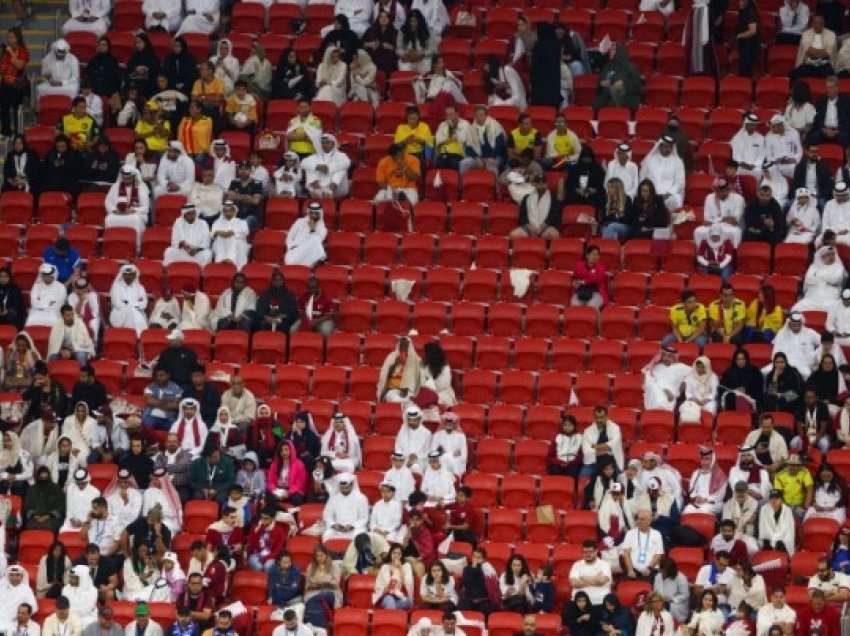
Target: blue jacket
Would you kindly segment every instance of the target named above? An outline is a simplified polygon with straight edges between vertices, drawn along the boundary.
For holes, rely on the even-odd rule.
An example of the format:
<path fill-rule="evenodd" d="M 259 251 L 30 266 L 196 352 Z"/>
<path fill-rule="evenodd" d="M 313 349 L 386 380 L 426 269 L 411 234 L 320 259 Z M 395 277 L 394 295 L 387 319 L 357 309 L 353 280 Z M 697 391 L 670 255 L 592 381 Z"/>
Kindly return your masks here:
<path fill-rule="evenodd" d="M 280 607 L 285 607 L 295 598 L 302 594 L 302 577 L 298 568 L 294 564 L 285 571 L 282 571 L 276 562 L 268 572 L 268 583 L 269 597 L 273 605 Z"/>
<path fill-rule="evenodd" d="M 66 282 L 71 276 L 76 268 L 80 266 L 80 255 L 74 248 L 69 247 L 67 254 L 62 256 L 56 251 L 55 247 L 51 245 L 43 252 L 43 261 L 57 268 L 57 277 L 60 282 Z"/>

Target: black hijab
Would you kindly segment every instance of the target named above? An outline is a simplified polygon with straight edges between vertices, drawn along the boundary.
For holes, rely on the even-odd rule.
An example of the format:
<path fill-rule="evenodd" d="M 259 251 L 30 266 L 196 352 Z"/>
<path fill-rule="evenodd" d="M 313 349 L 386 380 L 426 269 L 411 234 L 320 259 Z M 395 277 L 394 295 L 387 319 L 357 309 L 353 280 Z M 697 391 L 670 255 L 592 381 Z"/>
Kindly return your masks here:
<path fill-rule="evenodd" d="M 361 46 L 360 38 L 351 30 L 347 16 L 338 13 L 334 18 L 334 27 L 325 37 L 322 42 L 321 49 L 322 55 L 329 46 L 335 46 L 339 48 L 341 58 L 346 64 L 350 64 L 357 51 Z"/>
<path fill-rule="evenodd" d="M 180 53 L 176 53 L 172 50 L 165 58 L 162 65 L 162 72 L 168 80 L 168 86 L 185 94 L 191 93 L 192 87 L 198 76 L 197 67 L 197 62 L 189 50 L 184 38 L 180 36 L 173 41 L 181 46 Z"/>
<path fill-rule="evenodd" d="M 833 356 L 825 353 L 817 369 L 812 373 L 808 379 L 808 388 L 812 388 L 816 393 L 819 400 L 825 400 L 836 404 L 839 393 L 840 381 L 839 383 L 840 374 Z M 823 363 L 826 358 L 831 358 L 833 365 L 832 371 L 825 370 Z"/>
<path fill-rule="evenodd" d="M 720 379 L 720 392 L 722 393 L 729 389 L 741 389 L 758 404 L 761 404 L 763 393 L 763 378 L 760 369 L 751 364 L 749 352 L 743 348 L 738 348 L 733 355 L 731 365 L 722 375 Z M 744 367 L 740 367 L 735 363 L 739 355 L 744 355 Z"/>
<path fill-rule="evenodd" d="M 562 45 L 557 39 L 553 25 L 541 22 L 538 26 L 538 36 L 532 52 L 530 77 L 531 85 L 530 105 L 548 105 L 556 108 L 560 106 L 562 100 L 561 93 L 561 73 L 560 66 Z"/>
<path fill-rule="evenodd" d="M 85 73 L 93 92 L 99 95 L 111 96 L 120 90 L 122 79 L 122 73 L 118 61 L 111 51 L 111 41 L 106 37 L 99 38 L 99 43 L 107 43 L 107 52 L 96 52 L 87 64 Z"/>

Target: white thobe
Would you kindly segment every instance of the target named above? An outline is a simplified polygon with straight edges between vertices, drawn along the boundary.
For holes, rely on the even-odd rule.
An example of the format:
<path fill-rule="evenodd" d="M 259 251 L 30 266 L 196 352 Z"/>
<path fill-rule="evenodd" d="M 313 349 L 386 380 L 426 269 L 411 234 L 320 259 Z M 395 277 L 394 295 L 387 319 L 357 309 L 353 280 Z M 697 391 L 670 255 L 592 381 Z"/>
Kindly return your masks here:
<path fill-rule="evenodd" d="M 180 520 L 179 511 L 174 509 L 169 502 L 163 491 L 159 488 L 150 487 L 144 491 L 142 506 L 142 515 L 147 515 L 150 510 L 158 503 L 161 507 L 163 518 L 163 523 L 170 529 L 173 534 L 179 533 L 182 529 Z"/>
<path fill-rule="evenodd" d="M 185 33 L 195 33 L 208 34 L 214 32 L 218 25 L 220 14 L 220 4 L 218 0 L 186 0 L 186 17 L 184 18 L 176 35 L 179 36 Z M 205 14 L 210 16 L 211 20 L 204 16 Z"/>
<path fill-rule="evenodd" d="M 660 363 L 653 366 L 644 376 L 644 400 L 646 409 L 658 409 L 672 411 L 679 395 L 682 384 L 690 371 L 690 367 L 682 363 L 673 363 L 669 365 Z M 666 394 L 667 390 L 673 395 L 672 399 Z"/>
<path fill-rule="evenodd" d="M 348 171 L 351 164 L 349 157 L 345 153 L 335 150 L 325 154 L 320 147 L 315 154 L 311 155 L 302 161 L 301 168 L 305 177 L 305 187 L 312 197 L 325 198 L 330 197 L 339 198 L 347 196 L 349 189 Z M 323 172 L 318 169 L 323 166 L 327 168 L 327 172 Z M 330 189 L 333 184 L 336 190 Z"/>
<path fill-rule="evenodd" d="M 125 528 L 121 526 L 119 520 L 110 511 L 109 515 L 103 520 L 92 519 L 87 534 L 87 543 L 97 545 L 103 555 L 113 552 Z"/>
<path fill-rule="evenodd" d="M 754 167 L 751 169 L 746 169 L 741 165 L 739 168 L 739 174 L 746 174 L 756 176 L 761 174 L 765 156 L 765 141 L 764 136 L 757 132 L 750 133 L 743 127 L 731 138 L 732 158 L 740 164 L 747 164 Z"/>
<path fill-rule="evenodd" d="M 180 153 L 176 160 L 171 160 L 166 154 L 162 156 L 157 170 L 156 181 L 154 188 L 154 197 L 157 198 L 164 194 L 175 194 L 188 197 L 192 190 L 195 180 L 195 165 L 191 158 L 184 153 Z M 178 190 L 172 192 L 167 188 L 170 183 L 178 186 Z"/>
<path fill-rule="evenodd" d="M 143 498 L 142 494 L 138 489 L 132 488 L 127 488 L 127 502 L 121 497 L 120 490 L 116 490 L 107 500 L 109 513 L 110 517 L 115 519 L 119 528 L 124 529 L 136 520 L 140 515 L 142 510 Z"/>
<path fill-rule="evenodd" d="M 834 519 L 841 527 L 846 519 L 846 508 L 839 488 L 834 492 L 830 492 L 822 487 L 817 487 L 814 493 L 814 504 L 806 510 L 804 521 L 813 518 L 821 518 Z M 816 507 L 824 508 L 824 511 L 818 511 Z"/>
<path fill-rule="evenodd" d="M 792 178 L 795 167 L 802 157 L 802 146 L 799 134 L 797 130 L 791 127 L 786 127 L 785 132 L 781 135 L 771 132 L 766 135 L 764 144 L 765 152 L 765 157 L 767 161 L 773 163 L 783 176 L 788 178 Z M 794 159 L 794 163 L 785 163 L 781 164 L 776 162 L 784 158 Z"/>
<path fill-rule="evenodd" d="M 833 199 L 826 203 L 823 212 L 821 228 L 821 235 L 828 230 L 832 230 L 836 235 L 836 242 L 841 244 L 850 245 L 850 201 L 840 203 Z M 818 240 L 820 244 L 822 241 L 822 235 Z"/>
<path fill-rule="evenodd" d="M 178 300 L 172 296 L 168 301 L 161 297 L 155 302 L 149 317 L 149 324 L 167 328 L 174 324 L 179 324 L 181 317 L 180 306 Z M 165 316 L 166 313 L 170 315 L 170 318 Z"/>
<path fill-rule="evenodd" d="M 65 36 L 69 33 L 82 31 L 94 33 L 99 38 L 106 34 L 109 28 L 109 14 L 111 7 L 109 0 L 70 0 L 69 7 L 70 18 L 63 24 L 62 31 Z M 84 17 L 97 19 L 93 21 L 83 21 Z"/>
<path fill-rule="evenodd" d="M 337 0 L 335 10 L 335 15 L 344 14 L 348 19 L 351 30 L 355 32 L 358 38 L 362 38 L 365 32 L 372 24 L 374 20 L 372 15 L 373 3 L 369 0 Z"/>
<path fill-rule="evenodd" d="M 707 195 L 704 201 L 703 214 L 705 225 L 695 228 L 693 235 L 695 244 L 699 246 L 702 242 L 708 240 L 709 226 L 715 223 L 720 223 L 722 227 L 725 237 L 732 241 L 733 245 L 737 248 L 742 240 L 742 229 L 745 207 L 745 202 L 743 196 L 731 191 L 725 199 L 721 199 L 713 192 Z M 730 217 L 737 219 L 737 225 L 722 220 Z"/>
<path fill-rule="evenodd" d="M 454 483 L 454 477 L 447 469 L 442 466 L 436 470 L 428 466 L 424 469 L 421 487 L 421 492 L 431 498 L 439 499 L 443 503 L 450 503 L 454 501 L 456 494 Z"/>
<path fill-rule="evenodd" d="M 743 481 L 748 484 L 748 487 L 752 493 L 761 495 L 762 499 L 760 501 L 767 501 L 768 496 L 772 486 L 768 472 L 764 469 L 760 469 L 759 483 L 749 484 L 748 481 L 749 477 L 749 473 L 740 468 L 737 464 L 730 468 L 728 479 L 729 483 L 734 485 L 739 481 Z"/>
<path fill-rule="evenodd" d="M 83 305 L 76 313 L 81 320 L 85 305 L 89 307 L 91 318 L 85 323 L 93 340 L 97 339 L 100 332 L 100 318 L 101 314 L 98 295 L 93 291 L 86 293 L 85 298 L 81 299 L 75 290 L 68 297 L 66 302 L 76 309 L 81 301 Z"/>
<path fill-rule="evenodd" d="M 210 58 L 209 62 L 215 69 L 215 77 L 221 80 L 224 86 L 226 96 L 233 92 L 235 81 L 239 78 L 240 67 L 238 59 L 231 53 L 223 58 L 219 55 L 215 55 Z"/>
<path fill-rule="evenodd" d="M 605 183 L 607 186 L 608 181 L 613 178 L 617 178 L 622 181 L 626 195 L 633 199 L 636 196 L 639 182 L 639 172 L 636 164 L 630 160 L 623 166 L 616 158 L 608 162 L 606 170 Z"/>
<path fill-rule="evenodd" d="M 194 183 L 187 202 L 195 206 L 199 215 L 205 219 L 211 219 L 221 214 L 224 194 L 226 189 L 214 181 L 212 184 Z"/>
<path fill-rule="evenodd" d="M 808 203 L 805 207 L 800 207 L 796 199 L 792 203 L 789 209 L 786 217 L 789 228 L 788 234 L 786 238 L 786 242 L 793 243 L 803 243 L 808 244 L 813 242 L 816 234 L 818 234 L 821 222 L 821 216 L 814 201 L 811 197 Z M 791 224 L 795 220 L 799 220 L 802 227 L 796 227 Z"/>
<path fill-rule="evenodd" d="M 381 499 L 374 504 L 371 511 L 369 527 L 371 532 L 380 531 L 388 534 L 384 535 L 389 543 L 402 543 L 404 536 L 404 528 L 402 521 L 403 504 L 399 501 L 394 499 L 388 502 Z"/>
<path fill-rule="evenodd" d="M 411 455 L 415 456 L 415 462 L 409 467 L 413 472 L 420 473 L 424 470 L 427 464 L 427 456 L 431 446 L 431 441 L 432 433 L 421 423 L 415 430 L 407 426 L 403 426 L 396 437 L 394 451 L 403 455 L 406 462 Z"/>
<path fill-rule="evenodd" d="M 836 338 L 835 343 L 841 345 L 850 345 L 850 335 L 846 336 L 841 336 L 837 334 L 850 334 L 850 306 L 846 306 L 843 302 L 835 303 L 829 311 L 827 316 L 826 327 L 827 331 L 833 333 Z"/>
<path fill-rule="evenodd" d="M 110 300 L 111 304 L 110 321 L 111 326 L 134 329 L 139 336 L 147 327 L 147 317 L 146 313 L 147 301 L 147 295 L 145 289 L 138 280 L 129 286 L 120 278 L 112 287 L 110 291 Z"/>
<path fill-rule="evenodd" d="M 150 197 L 148 189 L 141 184 L 138 188 L 138 205 L 130 212 L 124 214 L 118 213 L 118 203 L 120 182 L 116 182 L 110 187 L 105 200 L 105 207 L 107 214 L 104 224 L 106 228 L 117 227 L 128 227 L 134 229 L 137 234 L 137 249 L 141 244 L 141 238 L 146 228 L 150 207 Z"/>
<path fill-rule="evenodd" d="M 395 493 L 394 500 L 406 504 L 409 496 L 416 488 L 415 483 L 415 479 L 411 470 L 407 466 L 403 466 L 399 469 L 392 467 L 384 473 L 382 481 L 391 484 L 395 487 Z"/>
<path fill-rule="evenodd" d="M 788 450 L 787 445 L 782 435 L 774 429 L 771 434 L 768 441 L 768 450 L 772 464 L 786 460 L 788 456 Z M 752 447 L 756 446 L 762 434 L 761 429 L 755 429 L 746 436 L 744 443 L 744 447 Z"/>
<path fill-rule="evenodd" d="M 755 532 L 759 507 L 759 501 L 748 492 L 743 504 L 738 501 L 736 497 L 732 497 L 723 504 L 721 515 L 722 520 L 730 519 L 735 522 L 738 535 L 746 542 L 749 548 L 751 543 L 751 539 L 755 536 Z M 772 487 L 766 470 L 760 469 L 762 484 L 748 484 L 748 487 L 755 491 L 768 493 Z M 735 465 L 730 471 L 729 483 L 737 483 L 737 481 L 747 481 L 747 474 Z"/>
<path fill-rule="evenodd" d="M 62 588 L 61 594 L 68 599 L 72 616 L 78 617 L 83 628 L 97 621 L 98 597 L 98 590 L 89 582 L 85 587 L 81 584 L 76 586 L 66 585 Z"/>
<path fill-rule="evenodd" d="M 222 158 L 215 157 L 214 162 L 214 182 L 220 186 L 224 191 L 228 190 L 230 185 L 236 178 L 236 165 L 231 157 L 226 156 Z"/>
<path fill-rule="evenodd" d="M 698 497 L 708 500 L 700 504 L 695 503 L 691 501 L 683 511 L 684 513 L 695 512 L 703 512 L 717 515 L 722 510 L 727 482 L 725 481 L 713 492 L 710 491 L 710 485 L 712 470 L 706 471 L 699 469 L 692 474 L 689 483 L 689 497 L 691 500 Z"/>
<path fill-rule="evenodd" d="M 836 261 L 836 266 L 819 266 L 815 263 L 809 267 L 805 275 L 803 291 L 803 297 L 792 307 L 792 311 L 827 311 L 838 303 L 845 276 L 844 268 Z"/>
<path fill-rule="evenodd" d="M 174 262 L 183 261 L 195 262 L 202 268 L 212 261 L 212 253 L 209 248 L 210 242 L 210 229 L 206 222 L 196 219 L 193 223 L 189 223 L 184 217 L 175 220 L 172 230 L 171 246 L 167 248 L 164 253 L 163 262 L 166 266 Z M 201 250 L 193 255 L 181 248 L 181 244 L 186 247 Z"/>
<path fill-rule="evenodd" d="M 84 467 L 86 464 L 86 459 L 94 445 L 97 434 L 97 421 L 93 417 L 87 416 L 84 422 L 81 424 L 76 420 L 76 416 L 73 412 L 71 415 L 65 418 L 62 424 L 62 436 L 69 438 L 72 450 L 79 450 L 78 458 Z"/>
<path fill-rule="evenodd" d="M 297 219 L 293 223 L 286 237 L 286 251 L 284 262 L 288 265 L 304 265 L 310 267 L 326 259 L 326 252 L 324 246 L 324 241 L 327 236 L 327 228 L 322 220 L 317 221 L 315 227 L 311 229 L 309 217 L 305 216 Z M 304 164 L 317 155 L 314 155 L 305 160 Z"/>
<path fill-rule="evenodd" d="M 432 451 L 442 449 L 441 461 L 450 472 L 460 479 L 466 471 L 468 456 L 467 438 L 465 434 L 459 431 L 452 431 L 451 433 L 441 428 L 433 434 L 430 447 Z"/>
<path fill-rule="evenodd" d="M 324 62 L 318 66 L 316 77 L 316 83 L 325 82 L 318 90 L 314 99 L 321 101 L 333 101 L 338 108 L 346 101 L 347 95 L 346 86 L 348 77 L 347 66 L 343 61 L 332 65 L 330 62 Z M 322 150 L 317 146 L 317 151 Z"/>
<path fill-rule="evenodd" d="M 62 318 L 60 310 L 67 298 L 66 287 L 55 279 L 51 284 L 46 285 L 39 275 L 32 287 L 30 294 L 30 309 L 27 317 L 26 326 L 44 326 L 51 327 Z"/>
<path fill-rule="evenodd" d="M 795 523 L 793 514 L 790 508 L 786 504 L 781 504 L 781 511 L 777 521 L 773 508 L 769 505 L 762 506 L 759 516 L 759 539 L 762 541 L 770 541 L 772 546 L 778 541 L 782 541 L 787 551 L 789 556 L 793 556 L 795 549 Z"/>
<path fill-rule="evenodd" d="M 657 194 L 663 197 L 669 195 L 665 200 L 666 207 L 671 210 L 681 207 L 684 201 L 685 183 L 685 171 L 683 162 L 680 158 L 672 154 L 665 157 L 656 152 L 646 157 L 642 165 L 640 179 L 650 179 L 655 187 Z"/>
<path fill-rule="evenodd" d="M 59 425 L 54 426 L 46 440 L 44 436 L 44 425 L 42 419 L 37 419 L 25 426 L 20 435 L 21 448 L 29 453 L 35 462 L 40 465 L 44 463 L 47 457 L 56 450 L 59 436 Z"/>
<path fill-rule="evenodd" d="M 612 421 L 608 420 L 605 428 L 607 439 L 604 443 L 608 445 L 610 449 L 609 453 L 615 460 L 619 469 L 623 471 L 624 465 L 624 458 L 621 432 L 619 426 Z M 598 445 L 601 432 L 597 424 L 594 423 L 586 428 L 582 435 L 582 460 L 585 465 L 594 465 L 598 460 L 594 446 Z"/>
<path fill-rule="evenodd" d="M 326 529 L 323 535 L 323 542 L 332 539 L 352 539 L 367 530 L 369 519 L 369 503 L 365 495 L 358 491 L 352 491 L 347 496 L 340 492 L 333 495 L 326 504 L 323 513 Z M 351 531 L 341 531 L 331 527 L 336 524 L 353 527 Z"/>
<path fill-rule="evenodd" d="M 229 220 L 222 216 L 213 223 L 211 234 L 220 231 L 233 231 L 233 237 L 214 237 L 212 245 L 212 251 L 215 262 L 232 261 L 239 270 L 247 263 L 250 247 L 247 240 L 250 233 L 246 220 L 235 217 Z"/>
<path fill-rule="evenodd" d="M 166 29 L 166 31 L 173 32 L 179 28 L 181 20 L 181 3 L 177 3 L 172 0 L 144 0 L 142 10 L 145 15 L 145 26 L 147 30 L 158 28 Z M 158 13 L 163 13 L 165 17 L 159 18 L 153 17 Z"/>
<path fill-rule="evenodd" d="M 209 322 L 210 306 L 209 297 L 204 293 L 200 291 L 196 291 L 194 295 L 194 302 L 190 303 L 190 301 L 184 299 L 181 308 L 181 320 L 179 326 L 181 330 L 189 330 L 200 329 L 209 330 L 210 326 Z"/>
<path fill-rule="evenodd" d="M 87 519 L 92 507 L 92 501 L 96 498 L 101 496 L 101 491 L 89 483 L 81 490 L 76 483 L 69 485 L 66 494 L 66 515 L 64 524 L 60 532 L 78 531 L 79 527 L 74 527 L 71 522 L 76 521 L 81 524 Z"/>
<path fill-rule="evenodd" d="M 38 99 L 45 95 L 65 95 L 72 99 L 76 97 L 79 93 L 80 76 L 79 61 L 74 55 L 68 52 L 63 60 L 56 59 L 51 51 L 42 61 L 41 75 L 59 83 L 58 87 L 54 86 L 47 81 L 40 82 L 36 87 Z"/>
<path fill-rule="evenodd" d="M 788 623 L 792 625 L 796 625 L 796 611 L 786 603 L 778 610 L 772 603 L 768 603 L 760 608 L 757 613 L 756 630 L 756 636 L 766 636 L 773 625 L 780 623 Z"/>
<path fill-rule="evenodd" d="M 14 586 L 6 579 L 0 585 L 0 593 L 3 601 L 0 605 L 0 622 L 4 627 L 11 626 L 16 620 L 17 611 L 19 606 L 23 603 L 29 604 L 35 614 L 39 606 L 31 587 L 23 581 Z M 13 629 L 10 629 L 5 633 L 14 634 L 18 633 Z"/>

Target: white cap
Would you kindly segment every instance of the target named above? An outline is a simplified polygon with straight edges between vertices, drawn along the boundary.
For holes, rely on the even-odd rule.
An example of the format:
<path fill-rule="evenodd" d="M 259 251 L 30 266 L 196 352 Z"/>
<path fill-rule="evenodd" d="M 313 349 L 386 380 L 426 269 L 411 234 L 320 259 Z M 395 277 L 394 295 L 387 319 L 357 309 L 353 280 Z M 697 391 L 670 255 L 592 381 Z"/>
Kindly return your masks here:
<path fill-rule="evenodd" d="M 351 484 L 354 478 L 352 474 L 348 472 L 343 472 L 338 477 L 338 484 Z"/>
<path fill-rule="evenodd" d="M 784 119 L 782 115 L 778 114 L 774 114 L 770 119 L 770 123 L 771 125 L 780 124 L 784 124 Z"/>
<path fill-rule="evenodd" d="M 748 124 L 755 124 L 759 123 L 759 119 L 757 115 L 755 113 L 749 112 L 745 117 L 745 123 Z"/>
<path fill-rule="evenodd" d="M 789 320 L 793 322 L 803 322 L 803 316 L 800 312 L 794 311 L 789 316 Z"/>
<path fill-rule="evenodd" d="M 810 193 L 809 193 L 808 189 L 801 187 L 796 190 L 795 195 L 797 197 L 805 196 L 808 197 Z"/>
<path fill-rule="evenodd" d="M 48 263 L 42 263 L 39 268 L 39 273 L 46 275 L 55 275 L 57 269 L 52 265 Z"/>

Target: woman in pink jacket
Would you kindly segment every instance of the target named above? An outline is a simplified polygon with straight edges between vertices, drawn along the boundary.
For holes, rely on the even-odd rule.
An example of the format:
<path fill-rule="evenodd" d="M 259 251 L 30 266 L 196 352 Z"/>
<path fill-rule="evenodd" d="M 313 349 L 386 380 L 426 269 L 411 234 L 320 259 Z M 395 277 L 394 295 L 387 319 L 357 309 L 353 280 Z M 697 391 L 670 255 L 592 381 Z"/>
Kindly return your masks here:
<path fill-rule="evenodd" d="M 298 457 L 292 441 L 284 440 L 279 446 L 269 469 L 267 479 L 267 489 L 281 502 L 285 502 L 294 505 L 298 505 L 303 502 L 306 490 L 307 480 L 307 472 L 303 463 Z"/>
<path fill-rule="evenodd" d="M 595 245 L 588 245 L 585 249 L 584 257 L 576 266 L 573 276 L 574 293 L 571 299 L 571 305 L 586 305 L 601 309 L 608 301 L 608 279 L 607 270 L 604 264 L 600 259 L 601 252 L 599 247 Z"/>

